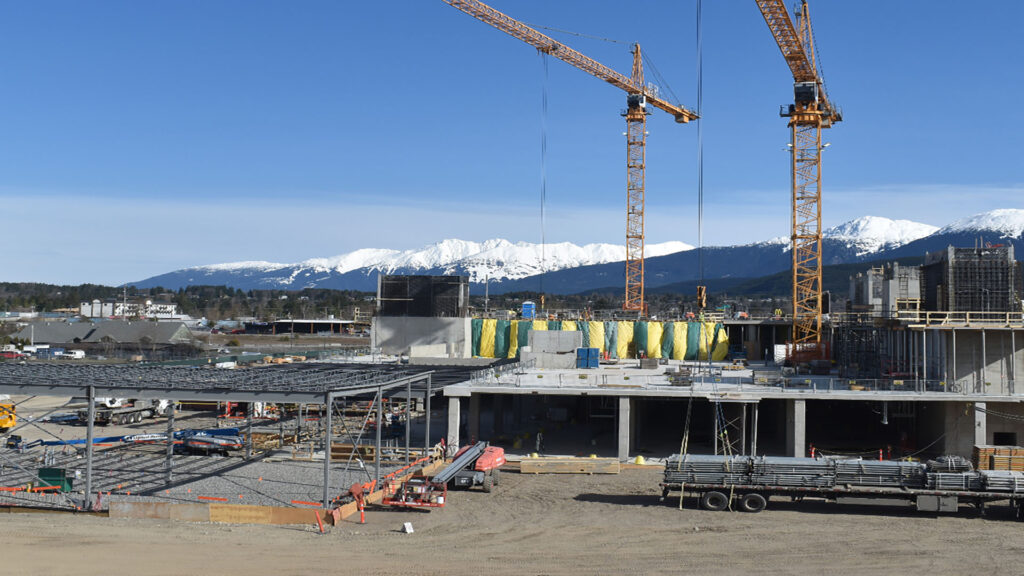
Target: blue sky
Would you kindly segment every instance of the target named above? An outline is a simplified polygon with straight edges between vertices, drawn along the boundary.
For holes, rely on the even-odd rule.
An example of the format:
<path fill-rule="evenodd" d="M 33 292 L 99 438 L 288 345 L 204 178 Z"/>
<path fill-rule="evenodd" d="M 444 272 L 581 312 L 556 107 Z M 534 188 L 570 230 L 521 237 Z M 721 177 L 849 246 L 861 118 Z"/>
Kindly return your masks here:
<path fill-rule="evenodd" d="M 188 266 L 239 260 L 295 261 L 368 247 L 414 249 L 444 238 L 540 241 L 540 160 L 542 61 L 534 49 L 436 0 L 402 0 L 386 3 L 321 1 L 183 0 L 177 2 L 2 0 L 0 6 L 0 211 L 7 243 L 2 280 L 117 284 Z M 1023 43 L 1024 2 L 991 1 L 974 10 L 950 1 L 813 1 L 812 18 L 830 97 L 844 109 L 845 121 L 826 133 L 823 216 L 826 227 L 868 214 L 941 225 L 987 209 L 1020 207 L 1024 183 Z M 791 76 L 753 1 L 703 2 L 704 70 L 705 245 L 737 244 L 789 234 L 787 128 L 777 109 L 792 100 Z M 553 58 L 548 64 L 547 241 L 622 242 L 625 214 L 624 93 Z M 629 72 L 629 42 L 638 41 L 684 105 L 696 105 L 695 1 L 611 0 L 493 0 L 491 5 L 522 21 L 624 41 L 613 43 L 547 32 L 614 69 Z M 696 125 L 679 125 L 657 110 L 648 121 L 647 242 L 675 240 L 696 244 Z"/>

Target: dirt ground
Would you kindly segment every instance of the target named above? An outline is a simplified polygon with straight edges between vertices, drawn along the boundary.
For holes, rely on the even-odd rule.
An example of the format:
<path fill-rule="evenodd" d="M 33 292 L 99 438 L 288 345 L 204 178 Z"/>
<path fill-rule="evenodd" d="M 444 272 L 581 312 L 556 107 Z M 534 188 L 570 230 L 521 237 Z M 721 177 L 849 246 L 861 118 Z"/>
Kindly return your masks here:
<path fill-rule="evenodd" d="M 425 512 L 369 509 L 365 526 L 348 521 L 319 536 L 313 525 L 280 527 L 188 523 L 153 520 L 130 520 L 50 514 L 0 514 L 0 540 L 3 544 L 3 574 L 19 575 L 131 573 L 137 575 L 379 574 L 392 576 L 410 574 L 814 574 L 829 573 L 888 574 L 921 571 L 930 574 L 1021 574 L 1024 549 L 1023 526 L 996 508 L 983 519 L 965 507 L 958 515 L 937 517 L 910 512 L 844 507 L 829 503 L 772 501 L 764 513 L 697 511 L 695 501 L 659 503 L 660 469 L 652 468 L 605 476 L 534 476 L 505 471 L 494 493 L 452 491 L 447 508 Z M 413 523 L 414 534 L 400 533 L 404 521 Z"/>

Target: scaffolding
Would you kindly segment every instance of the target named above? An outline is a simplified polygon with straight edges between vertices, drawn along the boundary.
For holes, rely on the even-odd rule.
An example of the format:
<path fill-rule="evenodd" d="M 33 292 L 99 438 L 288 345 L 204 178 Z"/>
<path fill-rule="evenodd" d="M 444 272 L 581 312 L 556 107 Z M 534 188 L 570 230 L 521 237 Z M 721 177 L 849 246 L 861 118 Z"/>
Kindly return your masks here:
<path fill-rule="evenodd" d="M 995 246 L 979 248 L 963 248 L 949 247 L 945 250 L 929 253 L 922 269 L 925 309 L 930 311 L 973 312 L 1012 312 L 1021 310 L 1021 267 L 1015 260 L 1013 246 Z"/>

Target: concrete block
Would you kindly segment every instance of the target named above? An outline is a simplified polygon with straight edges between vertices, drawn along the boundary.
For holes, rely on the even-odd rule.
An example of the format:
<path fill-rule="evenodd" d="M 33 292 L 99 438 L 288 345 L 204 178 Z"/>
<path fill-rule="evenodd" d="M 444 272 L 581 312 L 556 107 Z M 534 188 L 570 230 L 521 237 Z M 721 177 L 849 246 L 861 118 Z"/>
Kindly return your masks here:
<path fill-rule="evenodd" d="M 144 518 L 153 519 L 166 519 L 170 518 L 170 512 L 171 504 L 164 502 L 111 502 L 108 507 L 110 517 L 123 518 L 133 518 L 140 519 Z"/>
<path fill-rule="evenodd" d="M 409 356 L 420 358 L 424 357 L 433 358 L 448 358 L 448 345 L 444 343 L 439 344 L 411 345 L 409 349 Z"/>
<path fill-rule="evenodd" d="M 195 504 L 179 504 L 171 506 L 169 511 L 170 519 L 175 520 L 193 522 L 210 522 L 210 509 L 208 504 Z"/>
<path fill-rule="evenodd" d="M 540 353 L 575 353 L 575 349 L 582 346 L 582 333 L 577 331 L 529 331 L 528 342 L 531 349 Z"/>

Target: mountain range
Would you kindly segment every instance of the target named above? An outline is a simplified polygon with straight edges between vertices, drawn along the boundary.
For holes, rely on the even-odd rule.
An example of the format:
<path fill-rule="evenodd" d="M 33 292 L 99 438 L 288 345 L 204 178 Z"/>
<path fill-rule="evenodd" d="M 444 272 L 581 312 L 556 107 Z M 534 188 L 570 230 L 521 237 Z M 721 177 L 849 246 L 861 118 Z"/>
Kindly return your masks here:
<path fill-rule="evenodd" d="M 609 244 L 576 245 L 571 243 L 537 244 L 496 239 L 480 242 L 447 239 L 419 250 L 364 249 L 328 258 L 315 258 L 294 264 L 255 261 L 198 266 L 166 273 L 133 283 L 138 288 L 164 287 L 171 290 L 190 285 L 224 285 L 240 289 L 283 289 L 326 288 L 375 291 L 378 274 L 468 275 L 474 284 L 488 283 L 490 292 L 539 291 L 568 294 L 624 285 L 624 246 Z M 843 264 L 916 256 L 951 246 L 975 246 L 980 242 L 1002 244 L 1024 241 L 1024 209 L 1000 209 L 964 218 L 941 228 L 911 221 L 872 216 L 861 217 L 823 232 L 824 265 Z M 789 269 L 791 262 L 789 238 L 773 238 L 762 242 L 733 246 L 704 247 L 701 251 L 679 241 L 645 245 L 646 285 L 651 289 L 699 279 L 756 278 Z"/>

